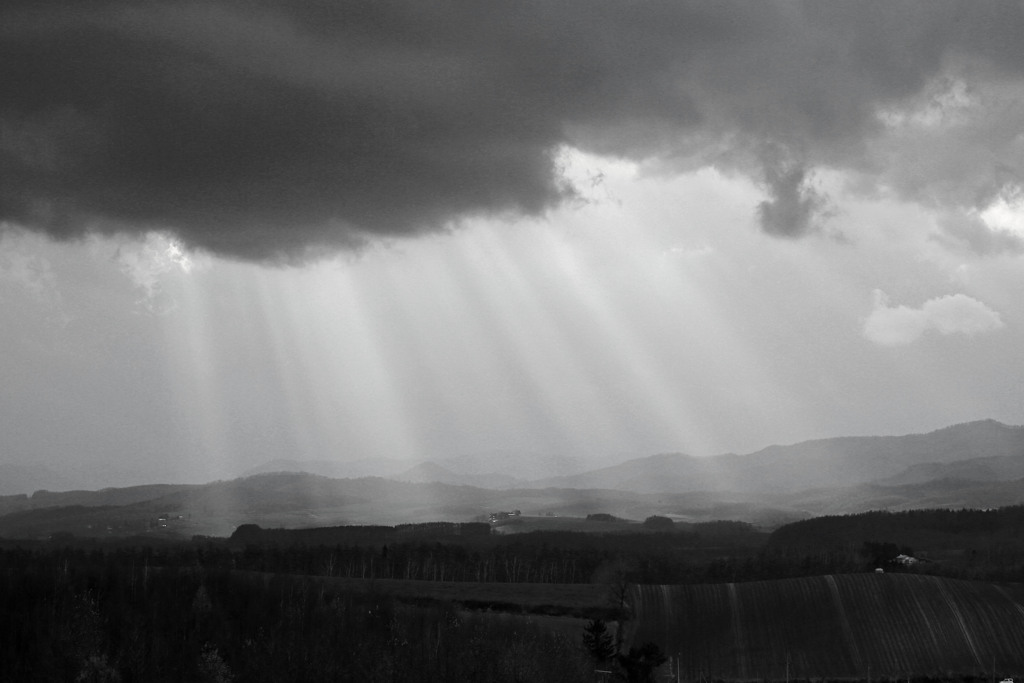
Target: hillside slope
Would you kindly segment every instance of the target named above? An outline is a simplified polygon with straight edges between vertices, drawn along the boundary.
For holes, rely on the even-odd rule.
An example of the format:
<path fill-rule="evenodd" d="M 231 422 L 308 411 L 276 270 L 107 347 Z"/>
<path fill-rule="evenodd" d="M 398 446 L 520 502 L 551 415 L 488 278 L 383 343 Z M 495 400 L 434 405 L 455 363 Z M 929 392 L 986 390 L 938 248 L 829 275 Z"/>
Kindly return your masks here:
<path fill-rule="evenodd" d="M 683 679 L 780 680 L 802 678 L 894 678 L 969 675 L 1000 678 L 1024 672 L 1024 585 L 971 582 L 916 575 L 872 573 L 828 576 L 737 584 L 633 587 L 631 597 L 634 614 L 627 637 L 632 644 L 655 641 L 665 653 L 680 659 Z"/>

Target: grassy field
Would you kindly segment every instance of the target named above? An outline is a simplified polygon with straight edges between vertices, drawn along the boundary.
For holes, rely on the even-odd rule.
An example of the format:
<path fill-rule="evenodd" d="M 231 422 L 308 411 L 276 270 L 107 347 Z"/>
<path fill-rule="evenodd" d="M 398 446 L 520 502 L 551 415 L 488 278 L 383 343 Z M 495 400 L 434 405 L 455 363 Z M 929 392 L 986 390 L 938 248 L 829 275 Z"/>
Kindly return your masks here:
<path fill-rule="evenodd" d="M 1024 585 L 970 582 L 915 575 L 873 573 L 829 576 L 738 584 L 634 587 L 631 596 L 634 618 L 627 627 L 627 640 L 635 644 L 652 641 L 681 663 L 683 679 L 774 680 L 819 678 L 894 679 L 923 676 L 947 678 L 972 675 L 986 680 L 1024 674 Z"/>
<path fill-rule="evenodd" d="M 610 606 L 608 586 L 594 584 L 483 583 L 461 582 L 445 582 L 381 579 L 370 580 L 327 577 L 312 577 L 327 589 L 342 592 L 376 592 L 410 602 L 451 602 L 473 609 L 485 609 L 509 613 L 526 613 L 583 617 L 602 615 Z"/>

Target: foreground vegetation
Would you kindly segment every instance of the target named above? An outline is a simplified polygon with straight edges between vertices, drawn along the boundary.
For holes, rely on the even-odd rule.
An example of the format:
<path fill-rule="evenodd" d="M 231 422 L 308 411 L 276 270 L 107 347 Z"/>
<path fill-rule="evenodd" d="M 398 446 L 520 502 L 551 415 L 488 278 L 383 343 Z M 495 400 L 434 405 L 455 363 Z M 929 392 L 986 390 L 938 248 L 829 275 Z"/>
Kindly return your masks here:
<path fill-rule="evenodd" d="M 255 575 L 223 570 L 154 567 L 125 564 L 113 557 L 65 556 L 54 554 L 19 564 L 8 555 L 0 579 L 0 612 L 5 622 L 0 632 L 0 680 L 11 681 L 515 681 L 589 681 L 593 668 L 574 630 L 567 634 L 527 618 L 507 620 L 455 609 L 451 604 L 409 605 L 376 590 L 335 590 L 327 584 L 299 577 Z"/>
<path fill-rule="evenodd" d="M 629 531 L 547 531 L 497 536 L 484 524 L 435 524 L 283 530 L 244 525 L 230 538 L 96 540 L 57 535 L 46 541 L 0 541 L 0 680 L 191 681 L 434 681 L 593 680 L 595 668 L 632 681 L 672 672 L 692 680 L 999 678 L 1024 672 L 1024 507 L 990 511 L 920 511 L 823 518 L 781 528 L 770 535 L 741 522 L 683 525 L 655 517 Z"/>

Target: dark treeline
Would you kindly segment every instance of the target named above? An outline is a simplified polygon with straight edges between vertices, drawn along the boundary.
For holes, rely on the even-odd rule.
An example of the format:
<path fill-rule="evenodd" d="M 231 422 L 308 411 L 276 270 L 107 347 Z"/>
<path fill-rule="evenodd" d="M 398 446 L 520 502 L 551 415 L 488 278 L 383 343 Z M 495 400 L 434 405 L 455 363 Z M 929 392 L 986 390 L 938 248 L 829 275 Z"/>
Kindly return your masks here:
<path fill-rule="evenodd" d="M 466 539 L 487 537 L 491 535 L 490 524 L 476 522 L 464 523 L 442 522 L 403 524 L 394 526 L 372 525 L 357 525 L 292 529 L 276 528 L 266 529 L 254 524 L 244 524 L 238 527 L 229 539 L 235 543 L 256 544 L 296 545 L 375 544 L 414 540 L 425 541 L 436 541 L 454 539 Z"/>
<path fill-rule="evenodd" d="M 314 530 L 261 529 L 254 525 L 243 525 L 233 534 L 226 547 L 237 549 L 222 560 L 234 568 L 268 572 L 311 574 L 349 578 L 514 583 L 599 583 L 608 581 L 612 572 L 626 572 L 632 582 L 665 583 L 678 581 L 683 575 L 704 576 L 695 567 L 706 567 L 712 558 L 752 556 L 763 543 L 767 535 L 744 523 L 724 522 L 694 525 L 694 531 L 618 533 L 589 533 L 566 531 L 544 531 L 498 536 L 487 532 L 487 525 L 409 525 L 405 527 L 337 527 Z"/>
<path fill-rule="evenodd" d="M 67 556 L 72 563 L 81 561 L 81 552 L 102 561 L 129 566 L 200 568 L 363 579 L 384 579 L 502 583 L 544 583 L 567 584 L 610 583 L 625 576 L 632 583 L 668 583 L 734 580 L 740 567 L 753 572 L 751 563 L 738 564 L 757 556 L 766 536 L 743 523 L 714 523 L 693 532 L 597 533 L 546 531 L 507 535 L 482 534 L 471 524 L 472 533 L 451 533 L 457 525 L 418 525 L 412 527 L 341 527 L 301 530 L 263 529 L 243 524 L 230 539 L 196 537 L 191 541 L 173 542 L 141 537 L 119 540 L 76 539 L 65 534 L 48 541 L 0 541 L 0 562 L 9 563 L 28 556 Z"/>
<path fill-rule="evenodd" d="M 781 528 L 770 537 L 750 529 L 744 533 L 733 526 L 718 527 L 721 533 L 625 533 L 535 532 L 516 535 L 418 541 L 311 545 L 282 543 L 287 537 L 276 537 L 276 543 L 246 544 L 230 557 L 234 567 L 263 571 L 325 575 L 337 577 L 514 583 L 611 583 L 617 578 L 639 584 L 686 584 L 754 581 L 868 571 L 881 567 L 888 571 L 917 571 L 957 578 L 1024 582 L 1024 538 L 1013 514 L 1003 516 L 1006 525 L 970 529 L 979 517 L 992 513 L 944 511 L 928 513 L 868 513 L 880 523 L 862 524 L 861 516 L 823 518 Z M 911 567 L 897 563 L 899 553 L 912 554 L 923 549 L 922 560 Z M 914 526 L 886 525 L 885 520 L 915 521 L 931 530 L 921 534 Z M 944 519 L 953 520 L 948 531 L 942 531 Z"/>
<path fill-rule="evenodd" d="M 0 574 L 0 681 L 257 681 L 589 681 L 593 671 L 578 637 L 545 629 L 523 620 L 515 622 L 459 611 L 450 605 L 413 606 L 373 592 L 336 592 L 301 576 L 260 576 L 216 569 L 149 566 L 145 553 L 64 550 L 51 552 L 7 550 L 3 553 Z"/>
<path fill-rule="evenodd" d="M 51 554 L 62 545 L 88 549 L 130 565 L 216 569 L 347 578 L 498 583 L 543 583 L 566 584 L 602 583 L 683 584 L 752 581 L 866 571 L 882 566 L 888 571 L 918 571 L 960 578 L 1024 581 L 1024 506 L 994 511 L 919 511 L 816 518 L 782 527 L 769 537 L 740 522 L 699 525 L 700 531 L 613 533 L 546 531 L 507 535 L 489 534 L 486 524 L 439 524 L 396 527 L 339 527 L 300 530 L 262 529 L 254 525 L 242 525 L 230 539 L 195 539 L 190 542 L 155 544 L 148 540 L 106 541 L 77 540 L 61 537 L 58 542 L 25 543 L 37 553 Z M 921 549 L 923 560 L 912 567 L 894 564 L 896 553 L 913 554 Z"/>
<path fill-rule="evenodd" d="M 868 566 L 860 553 L 823 553 L 795 556 L 749 548 L 703 550 L 690 547 L 670 547 L 655 535 L 645 536 L 646 548 L 632 542 L 625 547 L 612 545 L 612 539 L 572 538 L 579 546 L 550 544 L 526 535 L 516 542 L 497 545 L 483 551 L 451 543 L 416 543 L 375 546 L 248 545 L 236 548 L 222 541 L 196 541 L 154 546 L 81 541 L 73 545 L 36 544 L 26 547 L 0 548 L 0 568 L 31 566 L 42 558 L 71 566 L 82 565 L 214 570 L 359 579 L 385 579 L 498 583 L 613 584 L 619 582 L 656 584 L 723 583 L 862 571 Z"/>
<path fill-rule="evenodd" d="M 876 511 L 852 515 L 819 517 L 786 525 L 772 533 L 765 548 L 765 553 L 789 558 L 819 555 L 858 557 L 865 563 L 892 570 L 934 574 L 955 578 L 1003 581 L 1024 581 L 1024 506 L 1010 506 L 996 509 L 937 509 L 894 512 Z M 893 559 L 896 552 L 916 556 L 917 562 L 910 566 L 902 565 Z"/>
<path fill-rule="evenodd" d="M 818 517 L 788 524 L 772 532 L 768 546 L 805 547 L 837 547 L 884 535 L 906 539 L 917 546 L 937 549 L 960 548 L 966 541 L 975 544 L 1021 543 L 1024 538 L 1024 506 L 1017 505 L 993 509 L 926 509 L 895 512 L 874 511 L 850 515 Z"/>

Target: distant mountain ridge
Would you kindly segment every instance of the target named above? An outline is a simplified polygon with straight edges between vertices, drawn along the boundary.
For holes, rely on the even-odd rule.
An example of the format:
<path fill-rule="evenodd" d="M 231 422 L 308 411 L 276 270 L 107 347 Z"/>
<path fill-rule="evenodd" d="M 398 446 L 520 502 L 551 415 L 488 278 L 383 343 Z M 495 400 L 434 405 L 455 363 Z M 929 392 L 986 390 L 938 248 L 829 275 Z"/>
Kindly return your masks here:
<path fill-rule="evenodd" d="M 563 456 L 496 451 L 412 463 L 395 459 L 363 459 L 350 462 L 279 460 L 248 470 L 243 475 L 290 471 L 340 478 L 378 476 L 400 481 L 476 486 L 495 489 L 532 488 L 614 489 L 640 493 L 726 491 L 765 495 L 833 487 L 849 487 L 872 483 L 887 485 L 919 484 L 943 478 L 985 481 L 1024 477 L 1024 427 L 1005 425 L 992 419 L 954 425 L 927 433 L 898 436 L 835 437 L 767 447 L 747 455 L 727 454 L 701 458 L 680 453 L 665 453 L 636 458 L 600 468 L 588 468 L 585 460 Z"/>
<path fill-rule="evenodd" d="M 493 450 L 422 461 L 409 461 L 392 458 L 363 458 L 345 461 L 276 459 L 251 468 L 241 473 L 241 477 L 278 472 L 301 472 L 336 478 L 384 477 L 400 481 L 430 482 L 480 486 L 488 488 L 508 488 L 520 486 L 539 476 L 563 476 L 583 472 L 594 467 L 592 462 L 581 458 L 561 455 L 503 450 Z"/>
<path fill-rule="evenodd" d="M 410 467 L 408 462 L 392 458 L 361 458 L 356 460 L 347 461 L 315 460 L 275 459 L 248 469 L 241 473 L 240 477 L 283 472 L 299 472 L 335 478 L 355 478 L 379 476 L 385 477 L 400 473 Z"/>
<path fill-rule="evenodd" d="M 508 489 L 524 483 L 521 479 L 498 473 L 473 474 L 469 473 L 458 473 L 431 461 L 426 461 L 389 478 L 399 481 L 407 482 L 436 483 L 470 486 L 492 489 Z"/>
<path fill-rule="evenodd" d="M 741 520 L 767 527 L 818 515 L 934 507 L 996 507 L 1024 503 L 1024 428 L 987 420 L 956 425 L 925 434 L 890 437 L 847 437 L 804 442 L 790 446 L 772 446 L 750 454 L 700 458 L 679 454 L 660 454 L 594 470 L 527 482 L 489 469 L 497 464 L 520 474 L 540 465 L 540 455 L 517 461 L 514 453 L 413 464 L 395 460 L 376 462 L 389 476 L 337 476 L 373 470 L 374 462 L 276 461 L 266 466 L 274 471 L 205 484 L 158 484 L 91 491 L 79 490 L 0 496 L 0 537 L 39 538 L 60 530 L 82 535 L 191 534 L 227 534 L 242 522 L 287 528 L 354 524 L 390 524 L 427 521 L 467 521 L 485 519 L 490 512 L 521 509 L 525 515 L 582 517 L 599 512 L 637 521 L 657 513 L 680 521 Z M 292 466 L 320 468 L 336 476 L 279 470 Z M 556 466 L 569 469 L 575 461 L 565 458 Z"/>
<path fill-rule="evenodd" d="M 693 491 L 730 491 L 763 494 L 774 494 L 829 487 L 847 487 L 890 480 L 896 483 L 924 483 L 923 473 L 930 467 L 943 479 L 956 470 L 969 473 L 971 464 L 997 466 L 1005 473 L 1024 471 L 1024 427 L 1004 425 L 992 419 L 951 426 L 925 434 L 882 437 L 843 437 L 808 441 L 786 446 L 773 445 L 747 455 L 729 454 L 701 459 L 683 454 L 662 454 L 631 460 L 614 466 L 570 476 L 549 478 L 530 482 L 530 487 L 611 488 L 647 493 Z M 916 479 L 907 472 L 913 468 L 920 473 Z M 901 482 L 900 476 L 911 478 Z"/>

